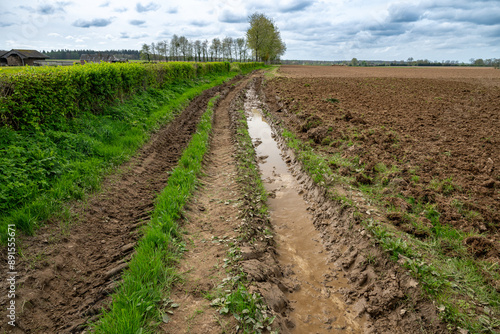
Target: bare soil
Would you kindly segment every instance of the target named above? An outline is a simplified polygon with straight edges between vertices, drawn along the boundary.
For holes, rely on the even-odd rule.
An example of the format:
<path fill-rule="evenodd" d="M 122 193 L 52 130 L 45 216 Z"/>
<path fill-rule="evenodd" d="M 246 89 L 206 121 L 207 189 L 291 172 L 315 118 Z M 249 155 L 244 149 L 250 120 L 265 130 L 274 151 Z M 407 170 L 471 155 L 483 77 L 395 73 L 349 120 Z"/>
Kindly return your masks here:
<path fill-rule="evenodd" d="M 192 136 L 200 117 L 205 110 L 209 99 L 232 84 L 231 82 L 224 85 L 207 90 L 200 96 L 194 99 L 186 109 L 168 125 L 152 136 L 150 142 L 143 147 L 131 161 L 123 165 L 116 173 L 105 180 L 100 192 L 90 197 L 86 203 L 76 203 L 73 210 L 77 220 L 68 227 L 59 222 L 49 222 L 37 232 L 36 236 L 19 238 L 21 242 L 22 257 L 17 265 L 18 273 L 16 325 L 14 329 L 3 320 L 0 325 L 0 330 L 12 333 L 75 333 L 83 331 L 86 323 L 96 319 L 101 309 L 110 303 L 109 296 L 114 290 L 122 272 L 132 255 L 135 244 L 140 236 L 139 227 L 146 223 L 153 208 L 156 195 L 164 188 L 168 179 L 168 172 L 176 166 L 177 162 Z M 1 296 L 0 304 L 5 305 L 6 294 Z M 4 280 L 2 286 L 6 292 Z"/>
<path fill-rule="evenodd" d="M 441 215 L 440 222 L 468 232 L 473 231 L 484 233 L 492 240 L 485 240 L 486 251 L 481 243 L 471 242 L 471 251 L 478 256 L 498 261 L 500 253 L 499 241 L 500 213 L 500 171 L 499 165 L 500 146 L 500 71 L 490 68 L 424 68 L 386 68 L 301 67 L 283 66 L 279 72 L 284 76 L 268 83 L 268 96 L 277 96 L 282 104 L 290 113 L 277 113 L 301 138 L 312 140 L 319 149 L 331 154 L 339 151 L 342 141 L 349 141 L 356 143 L 343 156 L 358 156 L 368 167 L 368 175 L 356 175 L 356 171 L 349 170 L 341 171 L 346 175 L 357 176 L 359 183 L 370 182 L 368 178 L 376 173 L 376 164 L 395 165 L 401 169 L 389 176 L 398 183 L 397 192 L 425 203 L 436 204 Z M 392 205 L 403 206 L 403 213 L 407 208 L 394 197 Z M 402 223 L 399 219 L 390 219 L 397 225 Z M 274 110 L 279 111 L 281 107 L 275 106 Z M 337 170 L 339 166 L 331 166 Z"/>

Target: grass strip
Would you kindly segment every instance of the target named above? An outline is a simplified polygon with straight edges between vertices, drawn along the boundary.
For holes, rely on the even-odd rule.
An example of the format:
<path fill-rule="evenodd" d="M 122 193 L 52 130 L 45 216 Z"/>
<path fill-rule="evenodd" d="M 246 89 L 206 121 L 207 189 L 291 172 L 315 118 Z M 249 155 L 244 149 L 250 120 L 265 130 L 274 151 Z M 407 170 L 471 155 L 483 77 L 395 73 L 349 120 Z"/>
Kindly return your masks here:
<path fill-rule="evenodd" d="M 129 269 L 123 274 L 123 281 L 115 294 L 109 311 L 105 311 L 95 328 L 96 333 L 153 333 L 155 328 L 163 321 L 167 321 L 166 315 L 161 313 L 158 304 L 167 300 L 166 296 L 172 285 L 179 277 L 174 266 L 180 257 L 184 248 L 178 224 L 185 204 L 192 194 L 197 184 L 197 178 L 201 171 L 203 158 L 208 148 L 209 135 L 211 131 L 214 102 L 219 97 L 215 97 L 210 100 L 207 110 L 203 115 L 194 135 L 179 161 L 178 165 L 171 173 L 166 187 L 158 197 L 150 222 L 143 231 L 144 235 L 138 243 L 134 257 L 129 264 Z"/>
<path fill-rule="evenodd" d="M 267 204 L 267 193 L 262 182 L 260 171 L 256 162 L 256 155 L 248 129 L 245 113 L 242 109 L 233 114 L 236 127 L 236 144 L 237 180 L 244 196 L 240 207 L 242 223 L 240 227 L 240 241 L 252 242 L 257 239 L 269 240 L 273 236 L 269 227 L 269 216 Z M 230 276 L 223 281 L 218 287 L 218 292 L 216 296 L 210 294 L 211 305 L 219 308 L 219 314 L 232 314 L 238 322 L 237 332 L 245 333 L 260 333 L 267 332 L 278 333 L 271 328 L 275 318 L 259 293 L 249 291 L 247 277 L 238 265 L 241 255 L 240 250 L 236 244 L 232 244 L 228 252 L 228 261 L 226 265 L 231 264 Z"/>
<path fill-rule="evenodd" d="M 25 234 L 30 235 L 46 220 L 54 215 L 62 221 L 71 221 L 71 214 L 64 204 L 69 200 L 83 200 L 88 193 L 99 189 L 103 177 L 126 160 L 149 139 L 149 134 L 170 121 L 195 97 L 207 89 L 220 84 L 239 74 L 249 72 L 249 68 L 239 72 L 234 71 L 224 75 L 216 75 L 180 82 L 163 89 L 150 89 L 145 92 L 140 92 L 128 101 L 118 106 L 107 108 L 99 115 L 89 113 L 55 124 L 46 124 L 43 129 L 35 130 L 15 131 L 7 127 L 0 127 L 0 241 L 5 244 L 7 237 L 7 226 L 12 223 Z"/>
<path fill-rule="evenodd" d="M 449 323 L 449 330 L 467 329 L 470 333 L 494 333 L 500 329 L 500 271 L 500 264 L 475 258 L 469 254 L 463 241 L 470 236 L 478 236 L 472 233 L 467 234 L 451 227 L 440 224 L 439 213 L 434 205 L 424 205 L 413 203 L 411 198 L 406 200 L 413 205 L 412 212 L 403 215 L 404 220 L 418 229 L 426 230 L 428 237 L 421 239 L 412 234 L 400 231 L 390 225 L 372 218 L 364 219 L 363 223 L 381 247 L 389 252 L 391 259 L 409 270 L 413 277 L 417 278 L 428 297 L 435 302 L 441 318 Z M 354 208 L 354 215 L 359 217 L 363 216 L 353 200 L 347 195 L 341 194 L 335 190 L 335 185 L 345 185 L 353 187 L 363 193 L 366 200 L 373 204 L 381 205 L 379 193 L 380 184 L 352 186 L 350 180 L 332 171 L 329 165 L 334 161 L 335 165 L 351 165 L 358 170 L 363 170 L 363 166 L 358 162 L 336 155 L 332 157 L 316 153 L 309 143 L 300 140 L 290 131 L 282 128 L 282 135 L 286 140 L 287 145 L 293 150 L 306 172 L 316 184 L 326 188 L 328 197 L 346 207 Z M 432 223 L 432 228 L 427 228 L 419 223 L 422 215 Z M 272 117 L 269 113 L 265 112 L 268 117 Z"/>

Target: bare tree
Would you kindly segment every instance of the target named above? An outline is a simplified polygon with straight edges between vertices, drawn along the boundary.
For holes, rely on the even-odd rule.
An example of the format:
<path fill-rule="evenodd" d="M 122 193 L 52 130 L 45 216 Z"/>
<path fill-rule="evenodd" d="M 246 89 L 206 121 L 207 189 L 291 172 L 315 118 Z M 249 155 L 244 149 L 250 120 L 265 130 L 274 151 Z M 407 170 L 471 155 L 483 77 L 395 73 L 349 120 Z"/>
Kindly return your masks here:
<path fill-rule="evenodd" d="M 222 44 L 223 58 L 224 58 L 229 61 L 231 61 L 232 57 L 232 48 L 233 40 L 231 37 L 227 37 L 227 36 L 223 39 Z"/>
<path fill-rule="evenodd" d="M 199 62 L 201 62 L 201 56 L 203 52 L 203 48 L 202 43 L 200 40 L 196 40 L 193 45 L 194 45 L 194 51 L 196 54 Z"/>
<path fill-rule="evenodd" d="M 189 53 L 189 43 L 188 39 L 184 36 L 180 36 L 178 40 L 179 42 L 180 47 L 180 51 L 183 57 L 183 60 L 186 61 Z"/>
<path fill-rule="evenodd" d="M 215 59 L 217 62 L 221 49 L 221 42 L 219 38 L 215 38 L 212 40 L 211 49 L 212 47 L 215 55 Z"/>
<path fill-rule="evenodd" d="M 179 37 L 175 34 L 174 34 L 171 40 L 170 45 L 171 45 L 170 50 L 171 59 L 176 60 L 178 60 L 180 43 L 179 42 Z"/>
<path fill-rule="evenodd" d="M 236 41 L 238 47 L 239 59 L 240 63 L 242 60 L 242 59 L 246 60 L 247 46 L 246 40 L 243 38 L 237 38 Z"/>
<path fill-rule="evenodd" d="M 206 41 L 203 41 L 202 45 L 203 57 L 203 61 L 206 62 L 208 58 L 208 40 L 204 40 Z"/>

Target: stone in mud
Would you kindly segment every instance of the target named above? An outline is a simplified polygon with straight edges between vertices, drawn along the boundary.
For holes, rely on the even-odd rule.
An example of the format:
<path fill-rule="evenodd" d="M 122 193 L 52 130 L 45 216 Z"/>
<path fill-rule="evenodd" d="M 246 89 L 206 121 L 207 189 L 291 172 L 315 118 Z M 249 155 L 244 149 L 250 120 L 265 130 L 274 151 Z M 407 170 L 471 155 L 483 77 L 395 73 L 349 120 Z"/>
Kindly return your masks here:
<path fill-rule="evenodd" d="M 243 270 L 247 275 L 248 280 L 251 281 L 261 282 L 266 281 L 268 277 L 272 276 L 274 272 L 273 268 L 272 268 L 265 263 L 260 261 L 256 259 L 250 259 L 252 260 L 242 261 L 240 264 Z"/>
<path fill-rule="evenodd" d="M 258 282 L 257 287 L 259 291 L 263 297 L 267 305 L 274 311 L 278 313 L 281 313 L 286 310 L 287 306 L 288 306 L 288 302 L 285 296 L 278 286 L 274 284 L 267 282 L 259 283 Z"/>

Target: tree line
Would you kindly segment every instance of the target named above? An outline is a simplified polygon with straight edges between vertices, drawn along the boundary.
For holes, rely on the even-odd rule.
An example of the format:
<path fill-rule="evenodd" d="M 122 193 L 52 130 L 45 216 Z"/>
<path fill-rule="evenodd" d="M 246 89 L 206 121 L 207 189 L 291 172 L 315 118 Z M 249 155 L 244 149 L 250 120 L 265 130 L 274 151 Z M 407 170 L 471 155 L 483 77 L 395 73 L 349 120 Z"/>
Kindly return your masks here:
<path fill-rule="evenodd" d="M 97 51 L 89 49 L 74 50 L 62 49 L 59 50 L 55 50 L 47 51 L 43 50 L 42 53 L 48 56 L 52 59 L 72 59 L 70 60 L 80 59 L 82 54 L 93 54 L 97 53 L 110 54 L 114 55 L 119 58 L 134 60 L 140 60 L 140 50 L 129 50 L 125 49 L 121 50 L 113 50 Z"/>
<path fill-rule="evenodd" d="M 250 26 L 247 31 L 245 37 L 235 38 L 227 36 L 221 39 L 216 37 L 211 40 L 190 40 L 184 36 L 173 35 L 172 39 L 155 42 L 148 44 L 143 44 L 141 50 L 141 59 L 149 61 L 167 61 L 172 60 L 195 61 L 236 61 L 243 62 L 253 60 L 257 61 L 272 62 L 279 61 L 281 56 L 286 50 L 286 46 L 281 38 L 279 30 L 273 20 L 265 15 L 260 13 L 254 13 L 248 17 Z"/>
<path fill-rule="evenodd" d="M 207 40 L 190 40 L 184 36 L 179 36 L 175 34 L 170 40 L 164 40 L 147 44 L 143 44 L 140 53 L 141 59 L 149 61 L 197 61 L 201 62 L 214 61 L 237 61 L 244 62 L 250 60 L 246 38 L 238 38 L 226 37 L 222 39 L 215 37 L 210 42 Z"/>

